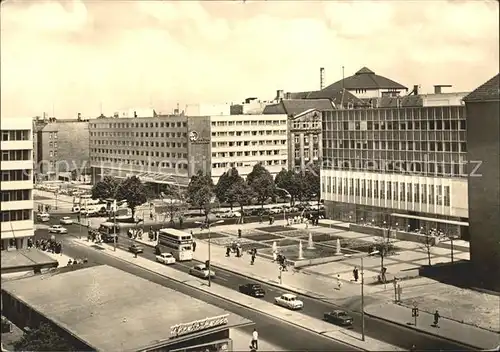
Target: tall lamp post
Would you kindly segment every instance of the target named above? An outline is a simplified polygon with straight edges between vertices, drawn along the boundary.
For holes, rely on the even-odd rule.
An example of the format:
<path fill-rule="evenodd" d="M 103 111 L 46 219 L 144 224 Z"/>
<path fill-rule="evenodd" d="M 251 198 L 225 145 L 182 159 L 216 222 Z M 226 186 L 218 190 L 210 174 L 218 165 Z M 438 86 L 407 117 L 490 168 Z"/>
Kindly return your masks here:
<path fill-rule="evenodd" d="M 362 341 L 365 341 L 365 317 L 364 310 L 365 306 L 364 301 L 364 256 L 360 256 L 361 264 L 361 325 Z"/>
<path fill-rule="evenodd" d="M 279 187 L 275 187 L 276 190 L 280 190 L 284 192 L 290 199 L 290 201 L 292 197 L 290 193 L 285 189 Z M 284 222 L 286 225 L 286 209 L 284 206 L 283 209 Z"/>
<path fill-rule="evenodd" d="M 208 268 L 207 266 L 208 272 L 208 286 L 211 287 L 211 226 L 217 224 L 223 223 L 225 221 L 223 220 L 218 220 L 214 222 L 210 222 L 207 217 L 207 222 L 195 222 L 195 223 L 206 226 L 208 230 Z"/>

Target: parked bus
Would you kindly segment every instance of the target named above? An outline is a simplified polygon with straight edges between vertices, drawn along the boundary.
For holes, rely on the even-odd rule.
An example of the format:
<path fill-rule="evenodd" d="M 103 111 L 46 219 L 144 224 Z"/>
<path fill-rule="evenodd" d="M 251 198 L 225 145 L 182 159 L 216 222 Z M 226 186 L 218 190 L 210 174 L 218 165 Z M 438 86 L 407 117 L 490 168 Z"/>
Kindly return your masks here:
<path fill-rule="evenodd" d="M 170 228 L 164 228 L 159 231 L 158 237 L 158 241 L 157 252 L 171 252 L 177 261 L 189 261 L 193 259 L 193 238 L 191 234 L 178 230 Z"/>
<path fill-rule="evenodd" d="M 101 239 L 106 243 L 110 243 L 114 242 L 114 239 L 116 235 L 116 240 L 118 243 L 118 235 L 120 231 L 120 228 L 118 224 L 116 226 L 114 223 L 110 222 L 105 222 L 100 224 L 98 231 L 101 236 Z"/>

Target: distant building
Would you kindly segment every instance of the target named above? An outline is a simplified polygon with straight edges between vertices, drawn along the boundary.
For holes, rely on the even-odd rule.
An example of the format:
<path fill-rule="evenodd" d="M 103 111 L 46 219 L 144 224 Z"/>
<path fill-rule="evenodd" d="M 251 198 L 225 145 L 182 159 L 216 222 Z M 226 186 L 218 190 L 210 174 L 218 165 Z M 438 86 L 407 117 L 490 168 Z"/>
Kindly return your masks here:
<path fill-rule="evenodd" d="M 262 114 L 266 106 L 272 103 L 266 102 L 261 101 L 257 98 L 247 98 L 243 103 L 239 104 L 232 104 L 230 107 L 230 115 L 246 115 L 253 114 L 255 115 Z"/>
<path fill-rule="evenodd" d="M 468 174 L 470 245 L 470 259 L 476 270 L 478 276 L 482 281 L 495 289 L 500 289 L 500 233 L 500 111 L 500 77 L 498 74 L 465 97 L 467 116 L 467 140 L 469 165 Z"/>
<path fill-rule="evenodd" d="M 35 169 L 37 180 L 57 180 L 59 176 L 66 175 L 71 171 L 76 170 L 78 175 L 85 173 L 89 166 L 89 137 L 88 120 L 82 119 L 80 113 L 78 119 L 34 118 L 34 146 L 36 158 Z"/>
<path fill-rule="evenodd" d="M 187 116 L 227 116 L 231 115 L 231 104 L 187 104 L 184 113 Z"/>
<path fill-rule="evenodd" d="M 62 268 L 49 273 L 2 283 L 1 291 L 2 305 L 2 315 L 19 327 L 37 328 L 41 323 L 46 323 L 76 351 L 146 351 L 150 352 L 171 351 L 232 351 L 231 328 L 253 325 L 254 322 L 194 298 L 109 266 L 78 267 L 79 265 Z"/>
<path fill-rule="evenodd" d="M 30 118 L 4 118 L 0 118 L 2 138 L 1 147 L 1 250 L 27 248 L 27 239 L 34 237 L 33 205 L 33 155 L 32 122 Z"/>

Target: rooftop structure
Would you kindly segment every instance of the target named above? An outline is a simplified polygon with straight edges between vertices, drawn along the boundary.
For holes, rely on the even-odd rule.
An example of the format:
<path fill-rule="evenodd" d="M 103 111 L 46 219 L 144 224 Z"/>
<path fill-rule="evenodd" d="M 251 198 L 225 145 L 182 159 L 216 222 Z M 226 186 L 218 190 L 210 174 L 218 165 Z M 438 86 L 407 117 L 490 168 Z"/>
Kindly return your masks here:
<path fill-rule="evenodd" d="M 171 328 L 178 324 L 189 323 L 194 321 L 228 314 L 227 325 L 211 328 L 198 334 L 213 332 L 214 330 L 252 324 L 251 321 L 196 299 L 109 266 L 95 266 L 67 272 L 48 274 L 2 283 L 2 299 L 5 305 L 6 301 L 18 301 L 37 314 L 44 317 L 71 336 L 76 338 L 91 349 L 99 351 L 137 351 L 164 348 L 180 341 L 193 338 L 197 333 L 177 337 L 171 337 Z M 26 318 L 21 317 L 14 311 L 8 311 L 9 319 L 15 323 Z M 34 320 L 35 314 L 28 314 Z"/>

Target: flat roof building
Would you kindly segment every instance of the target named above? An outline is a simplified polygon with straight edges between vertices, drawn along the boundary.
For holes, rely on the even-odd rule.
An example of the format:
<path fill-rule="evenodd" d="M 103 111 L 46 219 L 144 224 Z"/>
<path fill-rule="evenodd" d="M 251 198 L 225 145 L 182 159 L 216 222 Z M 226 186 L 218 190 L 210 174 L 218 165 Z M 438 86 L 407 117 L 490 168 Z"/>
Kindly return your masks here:
<path fill-rule="evenodd" d="M 34 234 L 33 207 L 33 151 L 32 122 L 31 118 L 0 118 L 2 136 L 1 145 L 1 239 L 1 250 L 27 248 L 28 238 L 32 238 Z"/>
<path fill-rule="evenodd" d="M 249 320 L 188 296 L 109 266 L 96 266 L 62 273 L 57 272 L 3 283 L 1 288 L 2 294 L 3 314 L 16 325 L 22 327 L 36 327 L 42 322 L 49 323 L 55 331 L 78 350 L 111 351 L 160 351 L 181 349 L 202 344 L 224 343 L 231 350 L 230 328 L 254 324 Z"/>
<path fill-rule="evenodd" d="M 465 98 L 467 117 L 467 139 L 469 167 L 467 171 L 468 175 L 470 243 L 470 256 L 471 262 L 476 272 L 476 276 L 485 284 L 493 289 L 500 290 L 500 192 L 500 76 L 497 75 L 476 89 Z"/>

